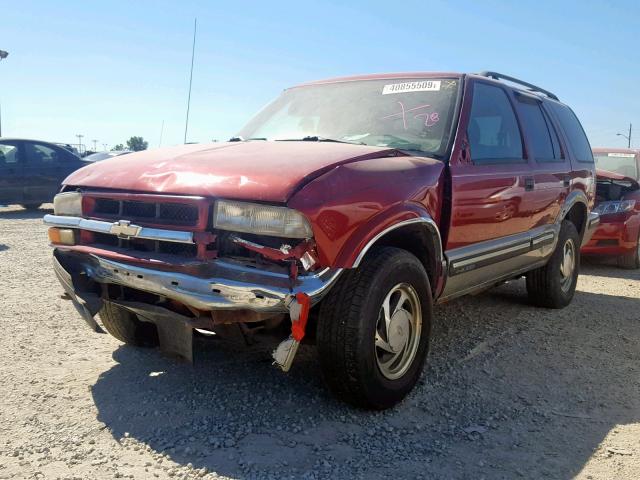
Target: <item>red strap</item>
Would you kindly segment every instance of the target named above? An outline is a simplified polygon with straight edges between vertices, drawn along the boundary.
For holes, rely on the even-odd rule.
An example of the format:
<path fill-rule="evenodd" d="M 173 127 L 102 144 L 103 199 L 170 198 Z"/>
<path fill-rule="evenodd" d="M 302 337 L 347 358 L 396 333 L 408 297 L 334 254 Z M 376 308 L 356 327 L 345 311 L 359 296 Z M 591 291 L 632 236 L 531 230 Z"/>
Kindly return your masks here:
<path fill-rule="evenodd" d="M 309 315 L 310 307 L 310 297 L 304 293 L 300 292 L 296 294 L 296 301 L 301 305 L 301 309 L 299 317 L 296 321 L 292 321 L 292 327 L 291 331 L 293 337 L 296 341 L 301 342 L 305 335 L 307 320 Z"/>

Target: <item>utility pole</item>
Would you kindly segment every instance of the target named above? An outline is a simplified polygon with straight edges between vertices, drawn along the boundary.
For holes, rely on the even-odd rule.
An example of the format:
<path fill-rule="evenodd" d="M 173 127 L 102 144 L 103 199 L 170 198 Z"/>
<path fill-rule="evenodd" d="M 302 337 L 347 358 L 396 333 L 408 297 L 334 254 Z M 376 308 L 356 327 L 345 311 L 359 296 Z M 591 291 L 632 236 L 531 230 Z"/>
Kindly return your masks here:
<path fill-rule="evenodd" d="M 628 143 L 628 147 L 630 150 L 631 146 L 632 130 L 632 126 L 631 122 L 629 126 Z"/>
<path fill-rule="evenodd" d="M 82 155 L 82 147 L 83 147 L 82 143 L 82 139 L 84 136 L 85 135 L 77 134 L 76 136 L 78 139 L 78 150 L 80 155 Z"/>
<path fill-rule="evenodd" d="M 160 134 L 158 147 L 161 147 L 163 135 L 164 125 L 165 121 L 163 119 L 162 122 Z"/>
<path fill-rule="evenodd" d="M 194 29 L 192 50 L 192 54 L 190 74 L 189 81 L 189 89 L 188 93 L 187 108 L 185 126 L 184 139 L 183 143 L 186 144 L 187 142 L 187 134 L 189 117 L 190 103 L 192 84 L 192 79 L 194 62 L 194 58 L 196 38 L 197 22 L 197 17 L 194 20 Z"/>
<path fill-rule="evenodd" d="M 93 151 L 96 152 L 97 150 L 97 144 L 98 140 L 94 139 L 92 141 L 94 146 Z"/>
<path fill-rule="evenodd" d="M 615 135 L 620 136 L 621 136 L 627 139 L 628 143 L 628 147 L 629 149 L 631 148 L 632 130 L 632 125 L 630 122 L 629 126 L 628 135 L 622 134 L 623 133 L 618 133 Z"/>
<path fill-rule="evenodd" d="M 101 144 L 103 145 L 103 150 L 106 151 L 107 151 L 107 144 L 105 143 Z"/>
<path fill-rule="evenodd" d="M 9 53 L 3 50 L 0 50 L 0 61 L 6 58 L 9 54 Z M 1 106 L 1 102 L 0 104 L 0 137 L 2 137 L 2 119 Z"/>

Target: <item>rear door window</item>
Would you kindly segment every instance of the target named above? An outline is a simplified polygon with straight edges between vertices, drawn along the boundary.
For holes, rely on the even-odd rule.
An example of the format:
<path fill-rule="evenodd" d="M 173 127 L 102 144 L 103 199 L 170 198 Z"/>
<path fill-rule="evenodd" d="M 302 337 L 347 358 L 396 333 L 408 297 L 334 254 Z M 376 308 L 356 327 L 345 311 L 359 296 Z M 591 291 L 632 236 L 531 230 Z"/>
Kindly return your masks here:
<path fill-rule="evenodd" d="M 594 161 L 591 148 L 585 132 L 573 111 L 568 107 L 559 103 L 549 102 L 551 108 L 558 118 L 560 124 L 566 135 L 570 147 L 573 152 L 574 157 L 580 162 L 584 162 L 593 163 Z"/>
<path fill-rule="evenodd" d="M 556 132 L 549 119 L 542 110 L 540 101 L 525 95 L 515 95 L 518 100 L 517 105 L 518 114 L 523 124 L 523 129 L 528 139 L 533 151 L 533 155 L 537 162 L 551 162 L 562 161 L 562 154 Z"/>
<path fill-rule="evenodd" d="M 474 87 L 471 112 L 467 132 L 473 162 L 477 164 L 512 163 L 524 163 L 522 140 L 516 116 L 506 92 L 501 88 L 483 83 L 476 83 Z"/>

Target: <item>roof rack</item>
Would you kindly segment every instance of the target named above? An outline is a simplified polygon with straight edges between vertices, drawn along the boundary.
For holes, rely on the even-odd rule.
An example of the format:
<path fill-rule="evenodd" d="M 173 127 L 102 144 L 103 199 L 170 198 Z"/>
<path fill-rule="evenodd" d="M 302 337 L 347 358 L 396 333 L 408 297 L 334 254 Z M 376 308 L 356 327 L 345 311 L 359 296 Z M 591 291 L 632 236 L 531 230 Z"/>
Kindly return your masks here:
<path fill-rule="evenodd" d="M 489 71 L 481 71 L 478 75 L 499 80 L 501 79 L 527 87 L 531 91 L 539 92 L 554 100 L 559 101 L 558 97 L 554 94 L 546 90 L 529 83 L 510 76 L 505 75 L 497 72 Z"/>

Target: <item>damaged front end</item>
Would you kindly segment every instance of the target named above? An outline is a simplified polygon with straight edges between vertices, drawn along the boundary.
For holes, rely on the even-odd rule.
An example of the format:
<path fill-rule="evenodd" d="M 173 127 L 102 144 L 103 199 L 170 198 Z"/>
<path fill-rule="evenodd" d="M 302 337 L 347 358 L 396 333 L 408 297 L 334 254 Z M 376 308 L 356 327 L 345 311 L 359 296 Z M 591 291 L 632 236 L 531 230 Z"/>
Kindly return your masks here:
<path fill-rule="evenodd" d="M 274 352 L 274 362 L 287 372 L 290 367 L 299 343 L 303 339 L 310 308 L 322 298 L 341 273 L 340 269 L 321 267 L 309 227 L 288 212 L 283 231 L 287 236 L 274 236 L 279 225 L 259 225 L 252 216 L 244 225 L 238 219 L 246 205 L 257 215 L 277 216 L 284 207 L 263 207 L 239 202 L 228 202 L 222 216 L 215 214 L 226 206 L 200 197 L 183 197 L 156 195 L 110 194 L 99 192 L 73 192 L 58 204 L 54 215 L 45 215 L 44 223 L 51 227 L 49 234 L 54 249 L 54 270 L 68 297 L 88 325 L 95 331 L 102 331 L 94 317 L 107 301 L 134 313 L 139 319 L 156 325 L 161 349 L 191 360 L 193 329 L 215 331 L 220 325 L 239 324 L 245 330 L 247 325 L 276 324 L 288 316 L 292 322 L 291 334 Z M 72 201 L 81 203 L 70 208 L 69 197 L 75 195 Z"/>

